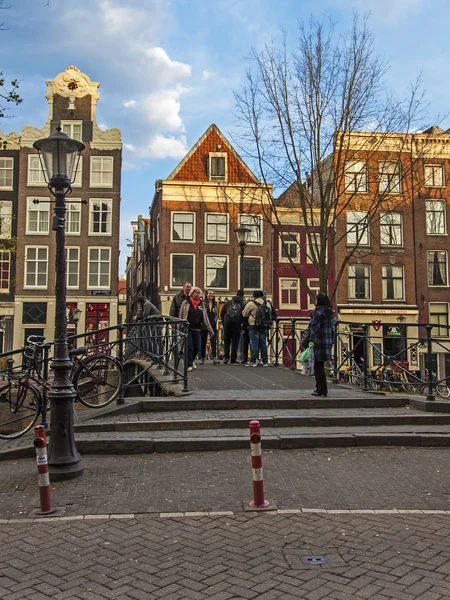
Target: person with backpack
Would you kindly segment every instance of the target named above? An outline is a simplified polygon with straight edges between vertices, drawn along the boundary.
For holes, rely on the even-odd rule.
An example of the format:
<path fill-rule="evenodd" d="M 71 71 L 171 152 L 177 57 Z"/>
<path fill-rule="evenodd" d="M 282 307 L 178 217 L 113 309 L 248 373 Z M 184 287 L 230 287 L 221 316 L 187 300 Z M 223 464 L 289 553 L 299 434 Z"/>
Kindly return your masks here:
<path fill-rule="evenodd" d="M 237 364 L 237 354 L 241 331 L 242 318 L 242 314 L 244 303 L 244 294 L 243 290 L 238 290 L 236 294 L 232 299 L 225 302 L 221 312 L 221 318 L 224 328 L 223 338 L 224 344 L 224 364 L 230 363 L 233 364 Z M 231 354 L 230 351 L 230 345 L 231 347 Z"/>
<path fill-rule="evenodd" d="M 247 366 L 256 367 L 258 362 L 258 356 L 260 351 L 263 366 L 268 367 L 268 358 L 267 345 L 268 331 L 272 325 L 273 321 L 276 320 L 276 314 L 272 305 L 266 298 L 263 290 L 255 290 L 253 293 L 253 299 L 248 301 L 243 311 L 242 316 L 248 318 L 250 343 L 251 359 Z"/>

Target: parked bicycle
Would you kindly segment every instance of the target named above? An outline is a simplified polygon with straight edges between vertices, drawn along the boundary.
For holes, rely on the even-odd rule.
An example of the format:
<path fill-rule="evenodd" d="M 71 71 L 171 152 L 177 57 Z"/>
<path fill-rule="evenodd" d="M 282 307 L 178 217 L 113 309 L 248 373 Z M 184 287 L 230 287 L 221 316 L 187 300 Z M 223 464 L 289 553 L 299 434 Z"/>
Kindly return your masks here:
<path fill-rule="evenodd" d="M 47 372 L 42 354 L 45 347 L 51 347 L 50 341 L 46 345 L 44 336 L 29 336 L 23 352 L 23 363 L 20 371 L 9 368 L 5 375 L 5 380 L 0 383 L 0 439 L 13 439 L 22 436 L 32 428 L 40 415 L 45 415 L 47 411 L 47 393 L 51 389 L 51 385 L 45 376 Z M 87 354 L 87 349 L 83 347 L 69 351 L 69 355 L 72 360 L 72 367 L 70 378 L 76 392 L 76 401 L 89 408 L 102 408 L 113 402 L 119 393 L 122 381 L 122 368 L 120 362 L 108 353 Z"/>

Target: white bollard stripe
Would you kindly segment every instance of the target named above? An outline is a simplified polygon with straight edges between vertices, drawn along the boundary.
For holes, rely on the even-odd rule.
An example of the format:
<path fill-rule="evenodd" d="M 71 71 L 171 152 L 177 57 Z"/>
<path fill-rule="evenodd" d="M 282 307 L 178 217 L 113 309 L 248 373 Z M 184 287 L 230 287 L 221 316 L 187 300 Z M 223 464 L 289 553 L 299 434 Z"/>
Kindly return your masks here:
<path fill-rule="evenodd" d="M 38 465 L 47 464 L 47 452 L 45 447 L 41 448 L 36 448 L 36 457 L 37 463 Z"/>
<path fill-rule="evenodd" d="M 263 481 L 263 471 L 262 467 L 260 468 L 252 468 L 252 473 L 253 481 Z"/>
<path fill-rule="evenodd" d="M 49 474 L 48 472 L 46 473 L 38 474 L 38 483 L 39 487 L 49 486 L 50 484 L 49 478 Z"/>
<path fill-rule="evenodd" d="M 256 443 L 258 444 L 251 444 L 251 455 L 254 456 L 260 456 L 262 455 L 261 448 L 261 443 Z"/>

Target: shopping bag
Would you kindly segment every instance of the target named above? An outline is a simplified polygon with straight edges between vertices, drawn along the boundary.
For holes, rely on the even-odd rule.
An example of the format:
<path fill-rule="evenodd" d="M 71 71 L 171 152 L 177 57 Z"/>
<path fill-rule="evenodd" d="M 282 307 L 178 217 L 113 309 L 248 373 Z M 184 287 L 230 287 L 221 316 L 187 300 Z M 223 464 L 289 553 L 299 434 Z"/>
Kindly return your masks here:
<path fill-rule="evenodd" d="M 299 361 L 303 363 L 309 360 L 311 355 L 311 348 L 309 345 L 299 356 Z"/>

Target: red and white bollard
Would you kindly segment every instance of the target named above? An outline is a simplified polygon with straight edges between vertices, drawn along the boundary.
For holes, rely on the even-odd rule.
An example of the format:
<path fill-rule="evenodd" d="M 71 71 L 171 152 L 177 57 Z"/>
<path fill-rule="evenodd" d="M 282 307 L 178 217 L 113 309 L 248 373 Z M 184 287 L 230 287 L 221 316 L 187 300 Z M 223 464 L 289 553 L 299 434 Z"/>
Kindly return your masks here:
<path fill-rule="evenodd" d="M 266 508 L 270 503 L 264 499 L 264 488 L 262 462 L 261 442 L 260 425 L 260 421 L 250 421 L 250 428 L 251 451 L 252 461 L 252 468 L 253 484 L 254 500 L 248 504 L 253 508 Z"/>
<path fill-rule="evenodd" d="M 47 515 L 55 512 L 51 505 L 51 497 L 49 475 L 48 468 L 46 435 L 45 428 L 42 424 L 35 427 L 35 434 L 34 445 L 36 449 L 36 457 L 38 472 L 38 480 L 40 499 L 40 510 L 35 514 L 42 515 Z"/>

